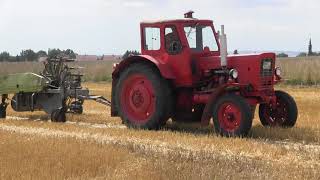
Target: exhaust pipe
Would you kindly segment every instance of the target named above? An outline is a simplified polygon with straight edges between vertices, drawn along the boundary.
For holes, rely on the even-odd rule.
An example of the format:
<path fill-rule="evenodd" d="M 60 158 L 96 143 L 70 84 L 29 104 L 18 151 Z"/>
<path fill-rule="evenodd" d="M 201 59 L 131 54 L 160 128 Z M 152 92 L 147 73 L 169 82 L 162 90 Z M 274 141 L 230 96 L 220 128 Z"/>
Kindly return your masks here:
<path fill-rule="evenodd" d="M 220 49 L 221 65 L 222 67 L 226 67 L 227 65 L 227 37 L 224 30 L 224 25 L 221 25 L 221 34 L 219 34 L 220 44 Z"/>

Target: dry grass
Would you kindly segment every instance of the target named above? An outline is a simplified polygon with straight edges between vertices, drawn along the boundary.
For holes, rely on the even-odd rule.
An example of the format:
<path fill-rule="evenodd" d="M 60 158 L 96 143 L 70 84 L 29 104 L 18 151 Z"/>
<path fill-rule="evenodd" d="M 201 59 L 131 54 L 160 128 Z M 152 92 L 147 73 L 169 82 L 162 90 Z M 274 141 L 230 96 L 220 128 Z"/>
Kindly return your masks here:
<path fill-rule="evenodd" d="M 68 179 L 72 178 L 81 179 L 95 178 L 108 179 L 160 179 L 291 179 L 320 179 L 320 127 L 319 123 L 320 115 L 318 109 L 320 102 L 320 96 L 317 88 L 281 87 L 295 97 L 299 107 L 299 119 L 296 127 L 292 129 L 270 129 L 262 127 L 259 122 L 257 113 L 250 137 L 241 139 L 237 138 L 223 138 L 215 135 L 212 127 L 202 128 L 197 125 L 172 124 L 170 121 L 162 131 L 141 131 L 128 129 L 123 126 L 118 118 L 109 118 L 110 109 L 93 102 L 86 102 L 84 116 L 68 115 L 70 122 L 66 124 L 57 124 L 48 122 L 45 114 L 40 112 L 30 113 L 17 113 L 9 109 L 10 119 L 0 122 L 0 179 Z M 86 84 L 96 94 L 101 94 L 110 97 L 110 84 L 104 83 L 97 84 L 93 83 Z M 29 118 L 29 120 L 12 120 L 16 117 Z"/>
<path fill-rule="evenodd" d="M 278 66 L 282 67 L 284 79 L 288 80 L 287 81 L 286 84 L 301 85 L 318 85 L 320 81 L 320 74 L 319 70 L 320 66 L 320 57 L 303 57 L 299 58 L 279 58 L 277 62 Z"/>
<path fill-rule="evenodd" d="M 277 61 L 277 65 L 281 67 L 283 71 L 283 76 L 287 84 L 296 85 L 318 85 L 320 81 L 320 57 L 303 57 L 299 58 L 279 58 Z M 91 81 L 95 82 L 106 81 L 111 82 L 111 76 L 112 68 L 114 61 L 95 61 L 93 62 L 81 62 L 73 63 L 74 67 L 75 66 L 85 67 L 81 71 L 85 74 L 84 81 Z M 25 62 L 21 63 L 0 63 L 0 75 L 9 74 L 9 73 L 30 72 L 39 73 L 42 69 L 42 63 L 34 62 Z"/>
<path fill-rule="evenodd" d="M 70 66 L 77 67 L 81 67 L 80 72 L 84 74 L 84 80 L 87 81 L 93 81 L 97 82 L 102 81 L 111 81 L 111 75 L 113 64 L 113 63 L 117 61 L 96 61 L 92 62 L 80 62 L 70 63 Z M 43 69 L 43 64 L 39 62 L 18 62 L 20 63 L 14 62 L 0 62 L 0 75 L 12 74 L 14 73 L 29 72 L 40 73 Z"/>
<path fill-rule="evenodd" d="M 0 139 L 1 145 L 0 154 L 1 158 L 0 163 L 0 178 L 3 179 L 102 179 L 151 179 L 190 179 L 215 179 L 230 178 L 234 179 L 261 178 L 266 179 L 274 177 L 268 172 L 276 171 L 271 165 L 263 163 L 258 160 L 248 160 L 242 161 L 238 159 L 227 159 L 220 157 L 204 160 L 193 160 L 176 157 L 170 157 L 170 158 L 137 153 L 127 148 L 122 148 L 112 145 L 103 145 L 91 142 L 77 141 L 71 138 L 56 139 L 4 133 L 0 132 Z M 296 168 L 300 172 L 304 170 Z M 279 166 L 280 170 L 284 168 Z M 284 177 L 279 173 L 280 177 Z"/>

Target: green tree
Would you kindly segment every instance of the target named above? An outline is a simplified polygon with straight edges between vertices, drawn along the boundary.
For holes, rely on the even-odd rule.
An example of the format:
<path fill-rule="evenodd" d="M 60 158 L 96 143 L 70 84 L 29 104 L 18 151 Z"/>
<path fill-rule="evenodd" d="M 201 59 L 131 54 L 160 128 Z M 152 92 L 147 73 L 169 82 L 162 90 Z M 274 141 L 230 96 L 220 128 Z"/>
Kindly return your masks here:
<path fill-rule="evenodd" d="M 38 58 L 41 57 L 47 57 L 47 52 L 42 50 L 38 51 L 37 54 Z"/>
<path fill-rule="evenodd" d="M 27 50 L 22 50 L 20 54 L 20 59 L 21 57 L 22 61 L 36 61 L 38 60 L 38 56 L 37 55 L 33 50 L 29 49 Z"/>
<path fill-rule="evenodd" d="M 48 52 L 48 58 L 52 59 L 53 58 L 58 58 L 56 57 L 62 53 L 63 52 L 59 49 L 49 49 Z"/>
<path fill-rule="evenodd" d="M 21 56 L 16 55 L 18 56 L 16 56 L 14 61 L 17 62 L 22 61 L 20 57 Z"/>
<path fill-rule="evenodd" d="M 7 61 L 11 60 L 10 59 L 10 54 L 7 52 L 4 52 L 0 53 L 0 62 Z"/>
<path fill-rule="evenodd" d="M 307 53 L 303 52 L 301 53 L 300 53 L 296 56 L 299 57 L 306 57 L 307 55 Z"/>
<path fill-rule="evenodd" d="M 72 50 L 70 49 L 66 49 L 68 50 L 63 51 L 63 54 L 67 56 L 72 59 L 75 59 L 77 54 Z"/>
<path fill-rule="evenodd" d="M 311 56 L 315 55 L 314 54 L 312 48 L 312 42 L 310 37 L 308 48 L 308 54 L 306 55 Z"/>
<path fill-rule="evenodd" d="M 283 53 L 279 53 L 278 55 L 277 53 L 277 57 L 282 58 L 289 57 L 288 54 Z"/>
<path fill-rule="evenodd" d="M 140 52 L 136 50 L 131 51 L 127 50 L 122 57 L 122 59 L 125 59 L 133 55 L 140 55 Z"/>
<path fill-rule="evenodd" d="M 51 58 L 57 58 L 59 56 L 67 56 L 69 58 L 75 59 L 77 54 L 77 52 L 76 54 L 73 50 L 69 49 L 65 50 L 55 49 L 49 49 L 48 53 L 48 57 Z"/>

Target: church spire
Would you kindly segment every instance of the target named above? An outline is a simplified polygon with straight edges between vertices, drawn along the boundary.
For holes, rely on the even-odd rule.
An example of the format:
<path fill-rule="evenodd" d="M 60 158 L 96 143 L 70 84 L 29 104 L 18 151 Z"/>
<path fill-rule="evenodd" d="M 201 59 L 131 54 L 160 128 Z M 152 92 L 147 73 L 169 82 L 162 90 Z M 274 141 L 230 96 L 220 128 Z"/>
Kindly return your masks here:
<path fill-rule="evenodd" d="M 312 48 L 312 44 L 311 37 L 309 41 L 308 52 L 308 56 L 312 56 L 313 54 Z"/>

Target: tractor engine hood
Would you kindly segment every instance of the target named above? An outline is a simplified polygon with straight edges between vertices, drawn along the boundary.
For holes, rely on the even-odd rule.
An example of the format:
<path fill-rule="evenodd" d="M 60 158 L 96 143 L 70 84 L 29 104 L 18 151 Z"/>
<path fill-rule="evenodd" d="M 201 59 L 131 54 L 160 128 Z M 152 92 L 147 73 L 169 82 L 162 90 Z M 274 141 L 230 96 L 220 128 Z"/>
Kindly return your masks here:
<path fill-rule="evenodd" d="M 263 89 L 267 88 L 268 89 L 272 88 L 273 74 L 275 66 L 275 53 L 262 53 L 260 54 L 234 55 L 227 56 L 227 66 L 226 68 L 230 70 L 234 69 L 238 71 L 237 83 L 244 84 L 251 85 L 255 90 Z M 199 60 L 200 71 L 202 72 L 202 75 L 205 75 L 212 70 L 221 69 L 220 58 L 219 56 L 210 56 L 208 57 L 201 57 Z M 265 62 L 271 60 L 271 65 L 269 70 L 267 70 L 268 77 L 265 77 L 265 70 L 261 71 Z"/>
<path fill-rule="evenodd" d="M 274 53 L 262 53 L 258 54 L 250 54 L 232 55 L 228 55 L 227 58 L 227 68 L 229 69 L 234 68 L 238 70 L 238 71 L 244 67 L 248 67 L 252 65 L 253 64 L 260 63 L 261 59 L 272 58 L 274 61 L 276 56 Z M 208 56 L 204 57 L 199 57 L 198 60 L 198 65 L 200 70 L 203 71 L 215 69 L 221 69 L 221 60 L 220 56 Z M 258 68 L 260 67 L 255 67 Z"/>

